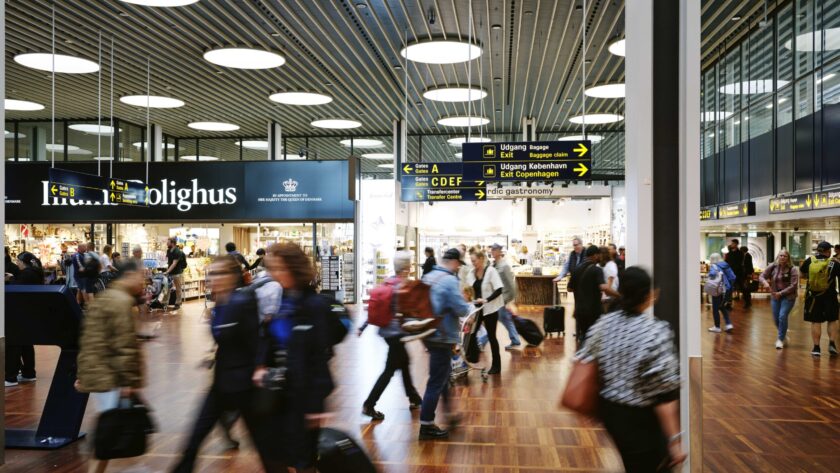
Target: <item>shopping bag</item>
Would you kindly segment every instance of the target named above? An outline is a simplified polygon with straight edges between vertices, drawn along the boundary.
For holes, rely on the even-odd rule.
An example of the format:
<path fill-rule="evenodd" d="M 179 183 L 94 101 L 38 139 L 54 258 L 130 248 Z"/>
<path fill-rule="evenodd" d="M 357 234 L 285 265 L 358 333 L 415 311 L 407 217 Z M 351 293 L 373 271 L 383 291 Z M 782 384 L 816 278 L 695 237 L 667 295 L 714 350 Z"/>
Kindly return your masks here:
<path fill-rule="evenodd" d="M 590 417 L 597 417 L 598 411 L 598 403 L 600 388 L 600 384 L 598 374 L 598 365 L 596 361 L 586 363 L 575 359 L 569 379 L 561 399 L 561 405 L 582 415 Z"/>
<path fill-rule="evenodd" d="M 136 457 L 145 454 L 147 445 L 147 435 L 155 432 L 155 426 L 148 409 L 136 398 L 122 400 L 119 407 L 105 411 L 99 416 L 96 427 L 94 443 L 95 457 L 101 460 Z"/>

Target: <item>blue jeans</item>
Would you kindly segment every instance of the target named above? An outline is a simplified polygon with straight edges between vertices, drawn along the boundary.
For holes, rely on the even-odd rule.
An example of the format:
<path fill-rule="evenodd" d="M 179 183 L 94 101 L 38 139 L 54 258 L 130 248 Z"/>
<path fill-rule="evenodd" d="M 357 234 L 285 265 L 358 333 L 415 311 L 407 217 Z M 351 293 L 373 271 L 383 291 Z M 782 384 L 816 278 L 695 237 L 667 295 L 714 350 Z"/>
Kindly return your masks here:
<path fill-rule="evenodd" d="M 504 306 L 498 311 L 499 317 L 499 322 L 505 327 L 508 332 L 512 345 L 520 345 L 521 343 L 518 333 L 513 322 L 512 315 Z M 487 335 L 482 335 L 478 340 L 479 347 L 482 347 L 486 345 L 489 339 Z"/>
<path fill-rule="evenodd" d="M 713 313 L 714 323 L 716 327 L 720 328 L 720 312 L 723 312 L 724 319 L 726 324 L 731 324 L 730 316 L 729 311 L 725 304 L 725 295 L 720 295 L 722 296 L 712 297 Z"/>
<path fill-rule="evenodd" d="M 445 408 L 449 409 L 449 380 L 452 368 L 451 365 L 451 357 L 452 351 L 451 346 L 441 344 L 429 343 L 427 346 L 429 353 L 429 377 L 422 403 L 420 417 L 421 424 L 430 424 L 434 423 L 436 409 L 440 397 L 443 396 Z"/>
<path fill-rule="evenodd" d="M 771 299 L 771 305 L 774 322 L 778 330 L 778 340 L 784 341 L 788 326 L 788 316 L 795 303 L 795 299 L 782 298 L 778 300 Z"/>

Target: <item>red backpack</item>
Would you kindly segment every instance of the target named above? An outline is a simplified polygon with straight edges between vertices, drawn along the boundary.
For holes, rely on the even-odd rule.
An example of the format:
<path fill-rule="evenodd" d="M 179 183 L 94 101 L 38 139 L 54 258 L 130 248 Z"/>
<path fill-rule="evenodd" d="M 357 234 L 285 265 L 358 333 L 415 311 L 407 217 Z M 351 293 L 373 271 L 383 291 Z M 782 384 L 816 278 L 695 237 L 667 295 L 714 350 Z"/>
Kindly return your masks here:
<path fill-rule="evenodd" d="M 396 286 L 399 285 L 399 280 L 395 278 L 388 278 L 381 284 L 371 290 L 368 306 L 368 323 L 380 327 L 385 327 L 389 325 L 394 316 L 394 307 L 393 300 Z"/>

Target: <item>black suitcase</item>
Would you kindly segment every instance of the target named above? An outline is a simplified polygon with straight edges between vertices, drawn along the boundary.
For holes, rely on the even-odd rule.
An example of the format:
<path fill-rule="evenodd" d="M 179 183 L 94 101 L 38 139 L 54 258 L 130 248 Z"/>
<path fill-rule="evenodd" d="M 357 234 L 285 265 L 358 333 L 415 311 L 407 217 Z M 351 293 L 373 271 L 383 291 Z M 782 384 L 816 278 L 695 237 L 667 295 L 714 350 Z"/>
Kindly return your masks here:
<path fill-rule="evenodd" d="M 563 335 L 565 332 L 565 307 L 561 306 L 552 306 L 544 308 L 543 317 L 543 326 L 546 336 L 553 332 L 557 333 L 559 335 Z"/>
<path fill-rule="evenodd" d="M 376 469 L 365 452 L 356 441 L 342 431 L 330 428 L 324 428 L 319 431 L 317 469 L 320 473 L 376 473 Z"/>
<path fill-rule="evenodd" d="M 544 339 L 544 335 L 540 331 L 537 325 L 532 320 L 513 315 L 512 318 L 515 328 L 519 334 L 529 345 L 536 346 L 540 345 Z"/>

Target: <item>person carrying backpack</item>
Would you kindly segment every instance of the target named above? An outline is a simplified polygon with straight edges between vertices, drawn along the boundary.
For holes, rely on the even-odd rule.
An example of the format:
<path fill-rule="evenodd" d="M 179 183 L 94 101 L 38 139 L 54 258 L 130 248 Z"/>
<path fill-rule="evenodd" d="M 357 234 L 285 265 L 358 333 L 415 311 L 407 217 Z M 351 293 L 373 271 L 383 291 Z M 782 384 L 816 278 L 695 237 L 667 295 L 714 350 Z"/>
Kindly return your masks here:
<path fill-rule="evenodd" d="M 704 289 L 712 299 L 714 326 L 708 329 L 709 332 L 717 333 L 721 333 L 721 327 L 720 314 L 723 313 L 725 324 L 725 329 L 728 333 L 733 330 L 735 326 L 731 323 L 730 314 L 730 310 L 726 303 L 727 299 L 731 293 L 735 284 L 736 278 L 735 274 L 727 263 L 723 261 L 719 253 L 715 253 L 710 256 L 710 267 Z"/>
<path fill-rule="evenodd" d="M 89 304 L 93 296 L 97 291 L 97 284 L 102 268 L 100 256 L 95 250 L 95 245 L 92 241 L 86 245 L 87 250 L 82 256 L 81 262 L 82 268 L 82 273 L 84 282 L 83 287 L 85 302 Z"/>
<path fill-rule="evenodd" d="M 831 356 L 837 356 L 838 352 L 835 342 L 837 336 L 838 316 L 837 279 L 840 275 L 840 264 L 831 257 L 832 247 L 830 243 L 823 241 L 818 244 L 815 257 L 806 259 L 800 270 L 803 277 L 807 278 L 807 290 L 805 299 L 804 316 L 806 322 L 810 322 L 812 328 L 811 332 L 814 345 L 811 354 L 815 357 L 821 356 L 820 344 L 822 327 L 822 323 L 827 323 L 827 332 L 829 340 L 829 352 Z"/>
<path fill-rule="evenodd" d="M 395 276 L 387 280 L 371 292 L 371 297 L 368 307 L 368 324 L 379 326 L 379 335 L 384 339 L 388 346 L 388 351 L 385 368 L 373 387 L 363 405 L 363 414 L 370 417 L 374 420 L 384 420 L 385 416 L 382 412 L 376 411 L 375 406 L 397 370 L 401 372 L 404 388 L 409 401 L 409 406 L 412 410 L 420 408 L 422 402 L 422 398 L 413 384 L 409 366 L 410 362 L 409 356 L 401 337 L 405 334 L 400 326 L 400 319 L 396 315 L 397 298 L 398 288 L 409 276 L 412 258 L 412 253 L 405 251 L 398 251 L 394 257 L 394 264 Z M 359 336 L 363 333 L 360 329 Z"/>
<path fill-rule="evenodd" d="M 789 252 L 783 248 L 778 254 L 775 262 L 766 268 L 759 278 L 760 283 L 769 289 L 771 294 L 771 304 L 774 321 L 778 330 L 778 337 L 775 344 L 776 349 L 781 349 L 789 342 L 786 334 L 788 325 L 788 316 L 796 301 L 799 287 L 799 269 L 792 265 Z"/>

